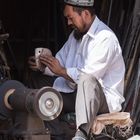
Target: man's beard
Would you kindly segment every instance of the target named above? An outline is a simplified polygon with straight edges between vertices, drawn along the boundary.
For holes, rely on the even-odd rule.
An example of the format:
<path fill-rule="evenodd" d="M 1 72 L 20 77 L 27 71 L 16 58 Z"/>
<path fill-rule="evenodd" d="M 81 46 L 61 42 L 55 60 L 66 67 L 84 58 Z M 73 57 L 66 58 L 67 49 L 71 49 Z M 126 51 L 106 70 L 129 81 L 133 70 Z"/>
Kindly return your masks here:
<path fill-rule="evenodd" d="M 82 38 L 87 32 L 88 31 L 82 32 L 78 31 L 80 30 L 75 29 L 74 32 L 74 36 L 76 40 L 78 40 L 82 39 Z"/>
<path fill-rule="evenodd" d="M 77 30 L 74 30 L 74 36 L 76 40 L 78 40 L 82 39 L 83 36 L 84 35 Z"/>

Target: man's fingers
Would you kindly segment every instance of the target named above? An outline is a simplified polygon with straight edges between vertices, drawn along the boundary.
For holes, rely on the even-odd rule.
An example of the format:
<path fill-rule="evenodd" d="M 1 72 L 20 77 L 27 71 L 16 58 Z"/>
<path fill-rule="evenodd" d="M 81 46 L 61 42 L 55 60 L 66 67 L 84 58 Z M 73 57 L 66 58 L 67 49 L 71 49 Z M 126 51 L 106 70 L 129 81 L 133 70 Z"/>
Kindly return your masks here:
<path fill-rule="evenodd" d="M 49 55 L 44 55 L 46 56 L 40 56 L 40 59 L 44 60 L 48 60 L 53 61 L 55 58 L 54 57 Z"/>
<path fill-rule="evenodd" d="M 40 56 L 40 59 L 41 63 L 45 64 L 49 64 L 53 63 L 55 59 L 53 58 L 55 57 L 49 56 L 50 57 L 44 56 Z"/>
<path fill-rule="evenodd" d="M 31 65 L 36 65 L 35 61 L 29 60 L 28 59 L 28 64 Z"/>

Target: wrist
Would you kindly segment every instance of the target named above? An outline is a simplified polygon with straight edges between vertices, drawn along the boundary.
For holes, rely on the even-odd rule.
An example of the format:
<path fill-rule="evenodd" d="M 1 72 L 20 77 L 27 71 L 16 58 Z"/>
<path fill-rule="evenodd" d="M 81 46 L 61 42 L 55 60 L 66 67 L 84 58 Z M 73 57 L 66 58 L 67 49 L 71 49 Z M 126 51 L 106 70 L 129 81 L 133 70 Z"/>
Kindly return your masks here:
<path fill-rule="evenodd" d="M 65 77 L 67 75 L 66 70 L 63 66 L 59 72 L 59 75 L 63 77 Z"/>

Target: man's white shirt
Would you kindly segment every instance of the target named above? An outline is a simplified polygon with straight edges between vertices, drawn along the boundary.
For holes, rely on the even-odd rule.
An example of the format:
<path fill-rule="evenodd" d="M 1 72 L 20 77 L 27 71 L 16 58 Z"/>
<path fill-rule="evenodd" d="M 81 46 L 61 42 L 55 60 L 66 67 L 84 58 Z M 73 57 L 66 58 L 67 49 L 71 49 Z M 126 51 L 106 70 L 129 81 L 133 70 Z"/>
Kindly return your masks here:
<path fill-rule="evenodd" d="M 122 55 L 121 47 L 120 46 L 118 40 L 112 30 L 107 27 L 103 22 L 99 20 L 97 16 L 96 17 L 89 30 L 83 37 L 83 38 L 79 41 L 74 38 L 73 31 L 70 35 L 67 41 L 61 49 L 56 55 L 56 57 L 59 61 L 62 66 L 66 68 L 67 72 L 67 73 L 73 80 L 77 85 L 79 78 L 80 74 L 84 74 L 85 73 L 90 74 L 97 78 L 103 88 L 104 93 L 106 97 L 107 102 L 109 109 L 110 112 L 114 112 L 122 110 L 121 109 L 121 105 L 124 100 L 123 94 L 124 82 L 125 67 Z M 72 83 L 68 81 L 62 77 L 58 77 L 55 81 L 53 87 L 54 88 L 60 92 L 69 93 L 74 91 L 74 83 Z M 45 71 L 46 74 L 51 73 L 50 72 L 47 67 Z"/>

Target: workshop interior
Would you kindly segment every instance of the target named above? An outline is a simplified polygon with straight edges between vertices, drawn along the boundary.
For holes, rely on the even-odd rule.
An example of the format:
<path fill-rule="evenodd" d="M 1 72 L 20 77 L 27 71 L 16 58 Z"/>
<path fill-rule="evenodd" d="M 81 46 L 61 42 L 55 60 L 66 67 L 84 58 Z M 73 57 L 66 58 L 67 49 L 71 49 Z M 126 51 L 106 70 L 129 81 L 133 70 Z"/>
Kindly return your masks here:
<path fill-rule="evenodd" d="M 67 39 L 70 31 L 66 24 L 66 21 L 63 15 L 63 0 L 32 0 L 28 1 L 24 0 L 2 0 L 0 3 L 0 71 L 0 122 L 0 140 L 50 140 L 49 130 L 44 128 L 43 120 L 50 121 L 58 117 L 61 112 L 63 104 L 62 98 L 57 91 L 51 88 L 31 89 L 26 88 L 26 84 L 29 79 L 30 74 L 27 62 L 29 56 L 34 55 L 35 51 L 35 48 L 42 47 L 50 49 L 54 56 L 61 48 Z M 95 9 L 97 16 L 113 30 L 119 39 L 126 67 L 125 84 L 125 93 L 126 101 L 123 106 L 123 111 L 131 112 L 131 118 L 133 121 L 133 134 L 136 135 L 140 134 L 140 101 L 139 103 L 140 95 L 140 0 L 95 0 Z M 45 106 L 51 110 L 44 111 Z M 36 131 L 27 131 L 32 129 L 36 127 Z M 23 99 L 16 102 L 17 97 Z M 43 102 L 42 104 L 38 104 L 38 102 Z M 20 121 L 23 123 L 19 126 Z M 52 100 L 54 104 L 52 108 Z M 12 90 L 13 86 L 15 90 Z"/>

